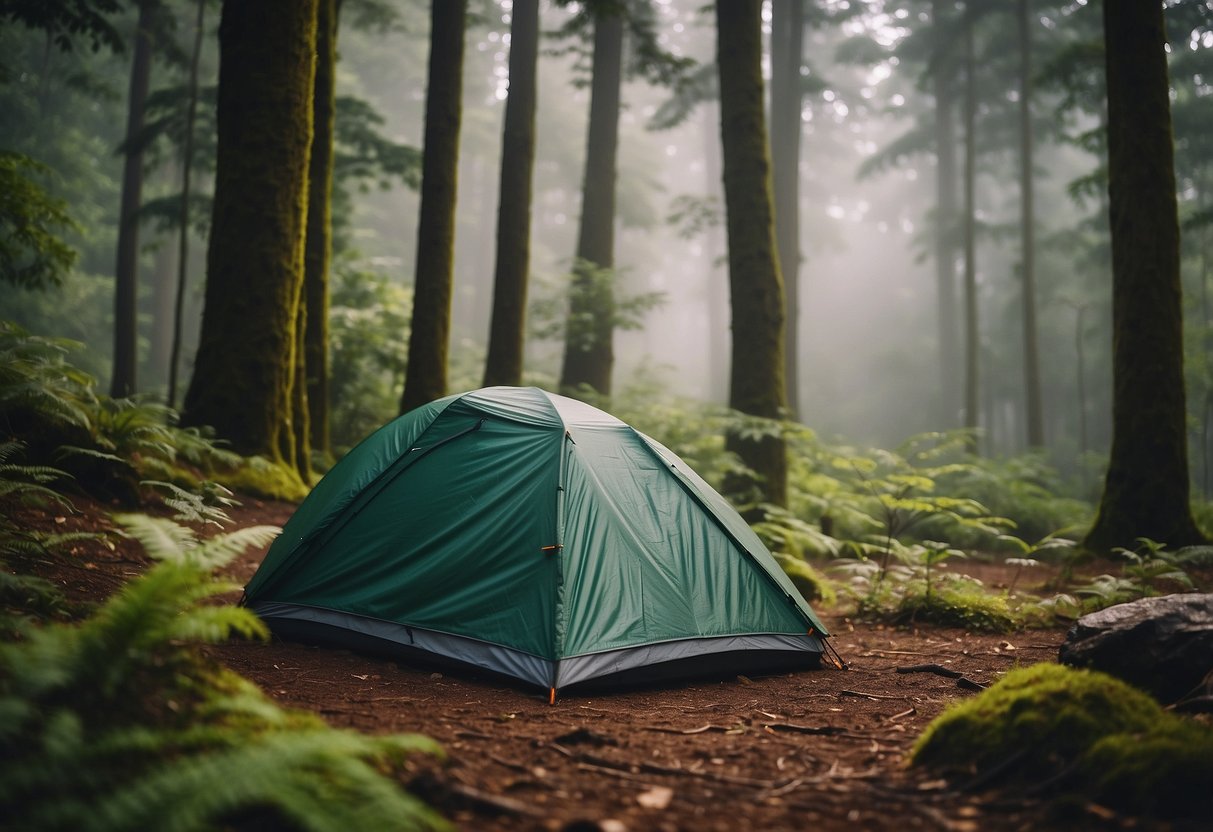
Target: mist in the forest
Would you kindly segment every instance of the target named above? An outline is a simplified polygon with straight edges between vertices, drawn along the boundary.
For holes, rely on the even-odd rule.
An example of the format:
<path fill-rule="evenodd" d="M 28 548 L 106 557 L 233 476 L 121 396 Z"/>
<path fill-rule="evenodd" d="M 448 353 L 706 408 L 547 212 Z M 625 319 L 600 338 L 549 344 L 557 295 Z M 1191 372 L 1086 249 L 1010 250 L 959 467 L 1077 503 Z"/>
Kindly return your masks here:
<path fill-rule="evenodd" d="M 824 439 L 891 447 L 920 432 L 962 428 L 961 365 L 944 365 L 936 239 L 939 198 L 933 117 L 931 4 L 825 0 L 805 5 L 799 185 L 799 370 L 794 415 Z M 616 330 L 613 395 L 659 393 L 719 405 L 727 403 L 731 337 L 729 293 L 721 166 L 721 132 L 714 80 L 696 97 L 633 77 L 624 83 L 616 182 L 615 281 L 617 299 L 660 299 Z M 1046 448 L 1062 469 L 1107 452 L 1110 426 L 1110 275 L 1099 125 L 1101 68 L 1080 67 L 1061 86 L 1047 81 L 1050 60 L 1099 35 L 1098 15 L 1078 2 L 1035 4 L 1033 52 L 1039 81 L 1032 94 L 1036 305 Z M 2 300 L 4 314 L 35 330 L 87 342 L 79 361 L 100 379 L 108 378 L 113 328 L 113 280 L 127 58 L 105 53 L 46 53 L 36 39 L 14 29 L 0 33 L 12 67 L 46 67 L 9 85 L 8 145 L 44 149 L 80 228 L 67 236 L 81 253 L 75 273 L 58 295 L 17 293 Z M 1023 304 L 1015 28 L 997 5 L 976 30 L 978 100 L 975 131 L 975 264 L 981 452 L 1001 456 L 1026 451 Z M 565 316 L 577 242 L 589 103 L 588 43 L 554 36 L 575 10 L 548 3 L 542 9 L 525 382 L 557 387 Z M 477 0 L 465 40 L 449 388 L 477 388 L 482 379 L 492 300 L 503 114 L 509 87 L 509 1 Z M 386 307 L 373 349 L 384 375 L 365 426 L 390 418 L 402 377 L 420 198 L 398 175 L 345 182 L 332 269 L 337 290 L 380 280 L 390 287 L 364 303 Z M 391 25 L 367 24 L 353 0 L 343 5 L 336 95 L 360 99 L 382 118 L 382 135 L 420 151 L 427 85 L 428 3 L 398 2 Z M 177 230 L 148 218 L 141 239 L 141 392 L 159 396 L 165 385 L 161 288 L 176 268 Z M 661 46 L 715 72 L 715 15 L 701 0 L 653 0 Z M 196 343 L 206 265 L 205 218 L 190 237 L 180 373 L 188 380 Z M 1208 281 L 1207 231 L 1185 235 L 1183 269 L 1193 334 L 1205 327 Z M 1199 123 L 1176 121 L 1181 217 L 1201 209 Z M 1185 69 L 1181 60 L 1213 47 L 1213 34 L 1173 47 L 1178 104 L 1207 90 L 1198 60 Z M 181 172 L 172 147 L 149 148 L 147 196 L 174 194 Z M 1197 334 L 1189 345 L 1193 424 L 1199 423 L 1207 372 Z M 206 22 L 201 83 L 212 97 L 217 75 L 217 14 Z M 953 228 L 953 333 L 963 338 L 962 251 Z M 156 63 L 152 89 L 180 84 L 181 71 Z M 958 169 L 966 131 L 955 99 L 952 138 Z M 112 93 L 85 97 L 71 85 L 79 76 Z M 355 326 L 367 309 L 343 309 L 335 294 L 336 313 Z M 195 173 L 198 193 L 208 194 L 213 169 Z M 1192 451 L 1207 459 L 1210 451 L 1196 440 Z"/>
<path fill-rule="evenodd" d="M 861 176 L 863 163 L 913 127 L 931 98 L 920 87 L 921 66 L 903 71 L 896 57 L 873 64 L 842 63 L 835 56 L 842 42 L 862 36 L 890 49 L 909 33 L 903 19 L 878 8 L 848 19 L 836 3 L 839 19 L 806 32 L 801 157 L 800 400 L 791 404 L 802 420 L 825 437 L 892 445 L 915 433 L 961 425 L 959 402 L 941 402 L 937 313 L 930 224 L 936 199 L 933 155 L 926 151 Z M 723 403 L 727 396 L 728 314 L 717 107 L 712 99 L 698 104 L 676 128 L 651 130 L 652 118 L 673 93 L 632 79 L 625 85 L 618 170 L 617 279 L 622 294 L 660 292 L 664 299 L 633 330 L 616 332 L 615 389 L 646 385 L 695 399 Z M 500 128 L 508 79 L 508 3 L 502 3 L 497 17 L 467 32 L 452 348 L 452 379 L 474 384 L 487 336 L 492 280 Z M 561 297 L 575 251 L 589 94 L 571 57 L 551 54 L 561 44 L 548 38 L 540 69 L 532 261 L 532 306 Z M 1003 451 L 1020 451 L 1021 335 L 1013 300 L 1017 254 L 1014 233 L 994 226 L 1014 222 L 1018 196 L 1014 155 L 1005 150 L 982 158 L 978 216 L 992 227 L 980 244 L 977 277 L 982 299 L 983 358 L 989 400 L 1006 399 L 989 431 L 990 443 Z M 373 50 L 343 48 L 340 83 L 379 106 L 399 140 L 420 143 L 424 94 L 424 32 L 408 32 L 374 38 Z M 365 198 L 358 206 L 355 243 L 364 258 L 407 282 L 412 269 L 417 195 L 403 189 Z M 1070 227 L 1081 215 L 1063 188 L 1090 163 L 1075 151 L 1041 143 L 1037 153 L 1038 209 L 1045 227 Z M 696 1 L 660 3 L 666 47 L 704 62 L 714 59 L 713 20 Z M 1050 395 L 1064 396 L 1073 383 L 1073 310 L 1046 299 L 1040 324 L 1051 335 L 1047 370 Z M 551 384 L 559 371 L 559 343 L 530 339 L 527 376 Z M 1043 257 L 1045 296 L 1066 278 L 1064 265 Z M 703 204 L 709 222 L 692 229 L 687 204 Z M 554 32 L 567 13 L 546 7 L 543 28 Z M 1074 408 L 1068 400 L 1045 403 L 1057 414 Z M 1068 429 L 1056 415 L 1054 430 Z"/>

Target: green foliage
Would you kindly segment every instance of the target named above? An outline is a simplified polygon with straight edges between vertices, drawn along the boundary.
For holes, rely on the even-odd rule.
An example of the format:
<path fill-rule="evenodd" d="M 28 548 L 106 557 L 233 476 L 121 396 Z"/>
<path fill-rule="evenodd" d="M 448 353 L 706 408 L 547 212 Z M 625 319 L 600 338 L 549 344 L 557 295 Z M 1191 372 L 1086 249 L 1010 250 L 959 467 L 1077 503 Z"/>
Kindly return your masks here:
<path fill-rule="evenodd" d="M 965 576 L 939 572 L 935 567 L 951 558 L 963 556 L 961 552 L 938 543 L 928 541 L 923 544 L 894 544 L 890 550 L 891 562 L 886 563 L 861 557 L 837 560 L 832 564 L 832 571 L 845 577 L 844 591 L 854 602 L 859 616 L 899 623 L 924 622 L 991 632 L 1003 632 L 1013 629 L 1023 621 L 1023 615 L 1012 609 L 1006 596 L 990 594 L 979 581 Z"/>
<path fill-rule="evenodd" d="M 282 711 L 247 682 L 203 663 L 188 645 L 218 642 L 231 636 L 264 637 L 265 626 L 248 610 L 205 602 L 232 587 L 209 576 L 208 567 L 231 557 L 248 540 L 237 533 L 201 543 L 166 521 L 126 516 L 127 526 L 157 554 L 170 558 L 131 583 L 80 626 L 51 625 L 31 633 L 25 642 L 0 647 L 0 751 L 8 764 L 0 774 L 0 799 L 14 828 L 50 830 L 293 828 L 317 830 L 446 828 L 443 821 L 381 773 L 398 767 L 407 753 L 438 751 L 430 740 L 414 736 L 367 737 L 329 729 L 316 717 Z"/>
<path fill-rule="evenodd" d="M 0 282 L 24 288 L 42 288 L 59 285 L 76 260 L 76 252 L 61 239 L 61 233 L 75 228 L 64 201 L 51 196 L 32 178 L 31 174 L 45 175 L 49 169 L 26 156 L 14 152 L 0 151 Z"/>
<path fill-rule="evenodd" d="M 157 560 L 196 566 L 209 572 L 227 565 L 249 547 L 264 547 L 282 531 L 275 526 L 251 526 L 201 540 L 191 528 L 169 519 L 139 514 L 117 514 L 114 519 L 125 527 L 126 534 L 139 542 L 150 557 Z"/>
<path fill-rule="evenodd" d="M 925 590 L 913 586 L 902 597 L 891 620 L 898 622 L 921 622 L 985 632 L 1007 632 L 1021 626 L 1023 615 L 1011 609 L 1005 596 L 991 594 L 978 582 L 963 576 L 947 575 L 938 580 L 933 590 L 928 583 Z"/>
<path fill-rule="evenodd" d="M 91 533 L 52 534 L 24 528 L 15 521 L 8 510 L 0 514 L 0 584 L 0 633 L 17 633 L 25 631 L 31 618 L 45 619 L 64 615 L 68 610 L 65 598 L 57 586 L 40 578 L 9 570 L 24 561 L 45 557 L 84 538 L 95 538 Z M 73 510 L 70 502 L 50 485 L 56 481 L 67 478 L 65 473 L 49 467 L 21 465 L 13 461 L 23 450 L 23 443 L 15 440 L 0 442 L 0 501 L 6 508 L 53 505 L 68 513 Z"/>
<path fill-rule="evenodd" d="M 665 302 L 665 292 L 623 294 L 617 284 L 619 269 L 600 267 L 591 262 L 578 258 L 568 279 L 568 289 L 564 294 L 536 299 L 531 305 L 531 324 L 533 337 L 549 340 L 564 338 L 580 350 L 588 350 L 593 347 L 604 318 L 609 318 L 611 329 L 636 330 L 641 329 L 644 315 Z"/>
<path fill-rule="evenodd" d="M 261 456 L 243 458 L 243 464 L 238 469 L 222 474 L 218 478 L 224 485 L 242 493 L 291 502 L 300 502 L 310 490 L 310 485 L 302 481 L 298 472 L 292 467 L 284 463 L 278 463 Z"/>
<path fill-rule="evenodd" d="M 411 290 L 400 286 L 378 272 L 355 268 L 350 262 L 338 261 L 334 270 L 329 320 L 330 335 L 331 435 L 333 446 L 340 451 L 348 449 L 396 415 L 406 362 L 411 310 Z"/>
<path fill-rule="evenodd" d="M 1093 506 L 1086 501 L 1066 496 L 1071 490 L 1044 457 L 1038 454 L 1025 455 L 1003 459 L 969 458 L 967 466 L 950 471 L 943 484 L 950 492 L 968 495 L 988 508 L 992 514 L 1010 519 L 1017 536 L 1024 541 L 1040 541 L 1064 530 L 1077 536 L 1093 520 Z"/>
<path fill-rule="evenodd" d="M 90 428 L 91 414 L 97 403 L 94 379 L 67 361 L 68 354 L 81 348 L 81 344 L 65 339 L 34 336 L 11 322 L 0 321 L 0 416 L 8 416 L 17 410 L 32 411 L 41 419 L 55 426 L 73 428 Z"/>
<path fill-rule="evenodd" d="M 0 321 L 0 426 L 25 440 L 36 460 L 57 462 L 70 470 L 81 487 L 130 497 L 143 479 L 157 484 L 183 511 L 186 489 L 199 496 L 196 511 L 204 513 L 204 506 L 222 505 L 222 490 L 217 481 L 263 485 L 256 492 L 288 499 L 299 499 L 305 490 L 298 482 L 283 484 L 223 446 L 208 428 L 179 428 L 175 411 L 160 404 L 139 398 L 114 399 L 96 392 L 96 380 L 68 360 L 82 346 L 74 341 L 32 335 L 10 322 Z"/>
<path fill-rule="evenodd" d="M 830 581 L 803 559 L 778 552 L 774 552 L 775 559 L 805 599 L 828 607 L 836 603 L 837 595 Z"/>
<path fill-rule="evenodd" d="M 1151 697 L 1117 679 L 1098 672 L 1041 664 L 1011 672 L 988 690 L 945 711 L 917 740 L 911 753 L 911 764 L 943 772 L 977 776 L 979 780 L 995 772 L 1004 786 L 1048 786 L 1062 794 L 1071 793 L 1120 810 L 1167 818 L 1207 818 L 1213 807 L 1207 784 L 1213 781 L 1213 728 L 1164 711 Z"/>
<path fill-rule="evenodd" d="M 1081 606 L 1083 612 L 1092 612 L 1106 607 L 1172 591 L 1194 589 L 1194 583 L 1186 568 L 1208 547 L 1186 547 L 1177 551 L 1168 551 L 1164 544 L 1145 538 L 1139 538 L 1137 551 L 1119 547 L 1112 553 L 1122 561 L 1119 575 L 1101 574 L 1073 590 L 1082 599 Z"/>

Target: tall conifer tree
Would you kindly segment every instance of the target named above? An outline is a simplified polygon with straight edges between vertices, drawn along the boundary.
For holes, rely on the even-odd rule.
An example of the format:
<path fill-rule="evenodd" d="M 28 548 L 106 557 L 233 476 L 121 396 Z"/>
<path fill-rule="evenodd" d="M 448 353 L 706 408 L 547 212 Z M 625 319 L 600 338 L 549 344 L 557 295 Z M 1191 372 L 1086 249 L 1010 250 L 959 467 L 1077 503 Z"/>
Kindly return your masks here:
<path fill-rule="evenodd" d="M 763 106 L 763 84 L 761 70 L 761 0 L 716 0 L 717 44 L 732 327 L 730 406 L 743 413 L 767 419 L 782 419 L 788 414 L 784 378 L 784 294 L 775 244 L 771 171 Z M 785 440 L 774 430 L 757 438 L 734 431 L 726 439 L 726 446 L 737 454 L 756 477 L 735 477 L 725 486 L 730 496 L 742 502 L 787 505 L 787 465 Z"/>
<path fill-rule="evenodd" d="M 430 47 L 424 138 L 424 152 L 413 305 L 405 383 L 400 406 L 402 413 L 445 395 L 452 295 L 458 154 L 462 111 L 461 102 L 466 0 L 432 0 Z"/>

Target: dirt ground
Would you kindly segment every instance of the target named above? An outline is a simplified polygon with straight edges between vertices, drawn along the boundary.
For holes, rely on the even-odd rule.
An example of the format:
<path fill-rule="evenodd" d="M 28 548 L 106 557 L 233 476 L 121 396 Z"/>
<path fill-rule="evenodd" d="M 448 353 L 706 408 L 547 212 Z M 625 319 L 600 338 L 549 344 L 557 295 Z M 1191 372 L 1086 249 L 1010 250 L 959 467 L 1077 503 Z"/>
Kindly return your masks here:
<path fill-rule="evenodd" d="M 604 830 L 697 830 L 1000 830 L 1042 828 L 1127 828 L 1134 825 L 1096 805 L 1072 806 L 1063 818 L 1043 797 L 996 791 L 998 782 L 947 781 L 904 768 L 906 753 L 923 728 L 949 704 L 969 696 L 1013 667 L 1055 660 L 1065 629 L 991 635 L 931 627 L 893 628 L 851 621 L 825 611 L 833 645 L 849 667 L 752 678 L 741 676 L 611 692 L 563 692 L 552 706 L 545 693 L 476 673 L 400 662 L 275 640 L 268 643 L 233 642 L 208 649 L 212 656 L 258 684 L 281 705 L 317 712 L 332 725 L 373 733 L 420 732 L 435 738 L 446 748 L 445 760 L 414 758 L 410 788 L 464 830 Z M 40 570 L 64 587 L 70 598 L 101 600 L 148 563 L 133 543 L 120 542 L 114 550 L 91 542 L 79 545 L 66 563 L 42 562 Z M 103 506 L 77 500 L 78 512 L 25 511 L 23 523 L 62 530 L 97 527 Z M 237 527 L 258 524 L 283 525 L 294 506 L 248 499 L 231 513 Z M 251 577 L 264 552 L 250 552 L 229 569 L 241 585 Z M 980 577 L 990 585 L 1011 579 L 985 564 Z M 913 667 L 931 665 L 961 674 L 957 679 Z"/>

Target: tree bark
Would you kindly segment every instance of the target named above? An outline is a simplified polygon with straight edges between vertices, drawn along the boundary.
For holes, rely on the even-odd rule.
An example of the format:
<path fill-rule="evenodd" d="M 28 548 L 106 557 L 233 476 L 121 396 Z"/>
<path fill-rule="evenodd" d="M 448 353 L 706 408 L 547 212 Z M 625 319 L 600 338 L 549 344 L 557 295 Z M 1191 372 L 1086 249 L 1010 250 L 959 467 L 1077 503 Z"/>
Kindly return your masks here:
<path fill-rule="evenodd" d="M 1021 215 L 1022 283 L 1024 370 L 1027 440 L 1029 449 L 1042 449 L 1045 445 L 1043 407 L 1041 384 L 1036 306 L 1036 286 L 1034 241 L 1033 141 L 1031 115 L 1032 86 L 1031 81 L 1032 66 L 1031 61 L 1031 0 L 1017 0 L 1017 17 L 1020 59 L 1019 74 L 1020 99 Z"/>
<path fill-rule="evenodd" d="M 1083 545 L 1100 553 L 1116 547 L 1136 548 L 1138 538 L 1145 537 L 1174 548 L 1204 540 L 1192 519 L 1187 449 L 1178 222 L 1174 155 L 1162 5 L 1153 3 L 1104 2 L 1103 6 L 1108 108 L 1108 160 L 1113 286 L 1113 435 L 1108 469 L 1098 515 Z"/>
<path fill-rule="evenodd" d="M 178 265 L 169 366 L 167 403 L 170 408 L 175 408 L 183 324 L 184 301 L 187 283 L 190 224 L 191 217 L 190 206 L 194 138 L 198 97 L 198 76 L 207 0 L 197 0 L 195 29 L 188 82 L 188 96 L 185 129 L 181 160 L 182 168 L 182 186 L 179 212 Z"/>
<path fill-rule="evenodd" d="M 137 315 L 139 236 L 138 218 L 143 182 L 143 150 L 128 147 L 125 152 L 120 207 L 115 278 L 113 362 L 110 394 L 116 398 L 133 395 L 137 390 L 138 330 Z M 142 131 L 149 87 L 152 45 L 151 29 L 154 5 L 150 0 L 139 2 L 129 89 L 126 140 L 130 141 Z"/>
<path fill-rule="evenodd" d="M 786 315 L 784 372 L 790 415 L 794 417 L 799 411 L 799 277 L 801 260 L 799 218 L 802 85 L 801 74 L 803 59 L 804 0 L 773 0 L 772 6 L 770 118 L 776 239 L 781 272 L 783 277 Z"/>
<path fill-rule="evenodd" d="M 458 157 L 461 122 L 461 102 L 466 0 L 432 0 L 423 165 L 413 305 L 406 374 L 400 409 L 403 413 L 446 395 L 453 272 Z"/>
<path fill-rule="evenodd" d="M 975 211 L 976 149 L 976 93 L 973 24 L 967 20 L 964 33 L 964 112 L 965 132 L 964 155 L 964 202 L 963 206 L 965 339 L 965 385 L 964 426 L 970 432 L 969 449 L 977 453 L 978 445 L 976 433 L 979 425 L 980 398 L 979 389 L 980 348 L 976 278 L 976 222 Z"/>
<path fill-rule="evenodd" d="M 325 454 L 330 453 L 328 325 L 329 305 L 329 274 L 332 248 L 331 209 L 334 146 L 336 45 L 338 26 L 338 9 L 336 0 L 318 0 L 316 51 L 316 66 L 313 103 L 313 136 L 310 153 L 308 179 L 308 206 L 305 253 L 304 304 L 305 323 L 302 355 L 306 396 L 307 416 L 311 448 Z"/>
<path fill-rule="evenodd" d="M 536 78 L 539 32 L 539 0 L 515 0 L 512 10 L 509 64 L 509 88 L 505 108 L 497 222 L 497 247 L 490 334 L 483 385 L 521 385 L 522 379 L 529 264 L 532 188 L 535 147 Z"/>
<path fill-rule="evenodd" d="M 560 382 L 561 389 L 575 395 L 584 384 L 602 396 L 610 396 L 613 364 L 614 297 L 613 286 L 616 168 L 622 77 L 623 20 L 617 10 L 596 12 L 590 110 L 582 201 L 582 211 Z"/>
<path fill-rule="evenodd" d="M 720 0 L 716 3 L 718 63 L 732 323 L 732 358 L 729 406 L 743 413 L 767 419 L 783 419 L 787 414 L 784 374 L 784 329 L 783 286 L 775 247 L 771 171 L 763 107 L 760 18 L 761 0 Z M 755 476 L 732 477 L 724 486 L 730 497 L 742 503 L 787 504 L 787 466 L 785 442 L 776 430 L 756 438 L 733 431 L 726 438 L 726 447 L 737 454 Z"/>
<path fill-rule="evenodd" d="M 937 195 L 935 241 L 935 257 L 937 294 L 938 358 L 940 374 L 940 396 L 939 417 L 941 425 L 951 428 L 958 424 L 958 416 L 962 411 L 959 379 L 963 376 L 958 324 L 956 258 L 957 198 L 956 148 L 954 122 L 954 97 L 955 61 L 941 54 L 937 59 L 932 81 L 935 103 L 936 187 Z M 940 29 L 947 19 L 945 0 L 932 0 L 932 21 Z"/>
<path fill-rule="evenodd" d="M 211 426 L 238 451 L 285 462 L 290 449 L 296 447 L 292 421 L 292 399 L 296 364 L 297 320 L 303 277 L 308 161 L 312 135 L 312 108 L 315 66 L 316 0 L 262 0 L 256 3 L 225 3 L 221 16 L 217 162 L 212 226 L 208 249 L 205 307 L 194 373 L 185 400 L 185 423 Z"/>

